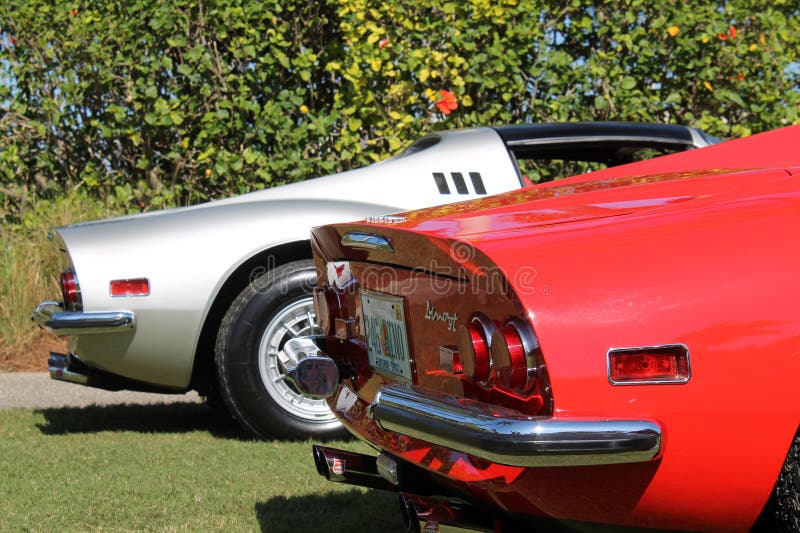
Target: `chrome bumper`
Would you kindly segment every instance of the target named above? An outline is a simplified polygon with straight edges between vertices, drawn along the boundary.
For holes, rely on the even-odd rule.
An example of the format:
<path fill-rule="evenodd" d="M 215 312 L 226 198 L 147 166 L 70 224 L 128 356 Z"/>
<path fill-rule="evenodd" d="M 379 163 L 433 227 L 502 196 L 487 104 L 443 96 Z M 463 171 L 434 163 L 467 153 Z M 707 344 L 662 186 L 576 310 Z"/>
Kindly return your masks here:
<path fill-rule="evenodd" d="M 513 410 L 496 407 L 482 402 L 466 400 L 405 384 L 393 384 L 380 388 L 370 409 L 370 413 L 383 429 L 403 434 L 501 464 L 526 467 L 579 466 L 641 462 L 655 459 L 661 451 L 661 429 L 656 423 L 647 421 L 560 417 L 531 417 Z"/>
<path fill-rule="evenodd" d="M 135 315 L 130 312 L 119 311 L 99 312 L 76 312 L 64 311 L 60 303 L 52 301 L 46 301 L 37 305 L 33 312 L 31 319 L 44 329 L 56 335 L 61 336 L 100 333 L 112 333 L 130 331 L 135 328 Z"/>

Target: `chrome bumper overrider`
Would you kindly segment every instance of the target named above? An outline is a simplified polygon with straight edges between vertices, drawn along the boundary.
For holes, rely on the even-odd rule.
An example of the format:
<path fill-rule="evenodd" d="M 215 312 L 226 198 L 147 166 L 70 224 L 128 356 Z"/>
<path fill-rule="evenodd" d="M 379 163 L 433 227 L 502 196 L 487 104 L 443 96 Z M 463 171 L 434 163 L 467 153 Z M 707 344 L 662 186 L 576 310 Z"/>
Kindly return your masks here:
<path fill-rule="evenodd" d="M 475 401 L 466 400 L 405 384 L 393 384 L 380 389 L 370 409 L 371 415 L 383 429 L 400 433 L 438 445 L 467 453 L 500 464 L 528 467 L 559 466 L 579 466 L 649 461 L 657 457 L 661 448 L 661 428 L 654 422 L 635 420 L 619 420 L 594 418 L 550 417 L 531 417 L 518 412 Z"/>
<path fill-rule="evenodd" d="M 41 327 L 54 334 L 60 336 L 101 333 L 109 333 L 129 331 L 133 330 L 135 326 L 135 316 L 132 312 L 119 311 L 97 312 L 76 312 L 64 311 L 60 303 L 52 301 L 39 303 L 34 310 L 31 319 Z"/>

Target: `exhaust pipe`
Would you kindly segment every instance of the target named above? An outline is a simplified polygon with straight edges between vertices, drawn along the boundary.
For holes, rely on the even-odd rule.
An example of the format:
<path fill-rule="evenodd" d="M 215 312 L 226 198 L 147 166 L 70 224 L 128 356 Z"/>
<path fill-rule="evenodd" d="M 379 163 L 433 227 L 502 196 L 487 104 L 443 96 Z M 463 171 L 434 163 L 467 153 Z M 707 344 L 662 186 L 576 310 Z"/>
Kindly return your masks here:
<path fill-rule="evenodd" d="M 71 354 L 63 354 L 55 352 L 50 352 L 48 363 L 50 378 L 54 380 L 67 382 L 110 391 L 126 390 L 143 392 L 167 394 L 183 394 L 184 390 L 171 390 L 120 376 L 95 368 L 91 368 Z"/>
<path fill-rule="evenodd" d="M 51 379 L 84 385 L 88 384 L 88 373 L 82 369 L 76 368 L 76 365 L 72 364 L 72 358 L 68 355 L 58 353 L 54 352 L 50 352 L 48 363 L 48 368 Z"/>
<path fill-rule="evenodd" d="M 330 481 L 389 491 L 397 491 L 397 486 L 391 483 L 378 472 L 376 457 L 363 454 L 340 450 L 317 445 L 313 445 L 314 460 L 318 473 Z"/>
<path fill-rule="evenodd" d="M 433 498 L 405 493 L 399 493 L 399 500 L 400 511 L 406 530 L 412 533 L 423 533 L 431 531 L 442 533 L 456 533 L 493 532 L 498 533 L 502 531 L 502 522 L 490 513 L 465 503 L 439 498 Z"/>
<path fill-rule="evenodd" d="M 422 533 L 430 531 L 445 532 L 502 532 L 502 522 L 489 511 L 471 505 L 461 500 L 456 501 L 440 495 L 442 491 L 428 472 L 396 461 L 390 456 L 383 453 L 376 457 L 313 444 L 313 456 L 318 473 L 330 481 L 399 493 L 400 510 L 406 530 L 412 533 Z"/>

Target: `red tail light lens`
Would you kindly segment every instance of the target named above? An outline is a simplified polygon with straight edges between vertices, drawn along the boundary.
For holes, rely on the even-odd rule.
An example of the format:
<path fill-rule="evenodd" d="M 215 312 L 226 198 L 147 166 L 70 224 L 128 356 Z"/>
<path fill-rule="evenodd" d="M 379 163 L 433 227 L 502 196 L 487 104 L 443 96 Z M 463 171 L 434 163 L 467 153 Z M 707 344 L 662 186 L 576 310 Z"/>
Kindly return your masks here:
<path fill-rule="evenodd" d="M 150 289 L 149 280 L 146 278 L 138 278 L 134 279 L 130 279 L 112 280 L 110 283 L 110 293 L 112 297 L 135 296 L 148 296 L 150 293 Z"/>
<path fill-rule="evenodd" d="M 458 339 L 458 351 L 464 376 L 471 381 L 484 382 L 489 378 L 491 367 L 489 348 L 495 327 L 489 318 L 479 314 L 474 316 L 470 322 L 466 324 L 459 325 L 457 329 Z"/>
<path fill-rule="evenodd" d="M 682 345 L 668 345 L 664 346 L 636 348 L 617 349 L 611 350 L 608 354 L 608 369 L 609 381 L 613 384 L 684 383 L 688 382 L 690 375 L 689 359 L 687 346 Z"/>
<path fill-rule="evenodd" d="M 454 351 L 447 346 L 439 346 L 440 368 L 452 374 L 459 374 L 454 363 L 460 358 L 465 395 L 484 401 L 494 402 L 522 412 L 539 415 L 552 414 L 554 402 L 548 374 L 541 348 L 530 323 L 527 319 L 512 317 L 501 327 L 482 313 L 476 313 L 468 323 L 459 325 L 457 329 L 458 341 L 458 350 Z"/>
<path fill-rule="evenodd" d="M 76 275 L 73 271 L 63 271 L 60 276 L 60 282 L 65 310 L 73 311 L 80 310 L 81 306 L 80 290 Z"/>
<path fill-rule="evenodd" d="M 512 318 L 508 323 L 499 329 L 492 339 L 491 348 L 491 356 L 494 366 L 496 387 L 509 392 L 527 394 L 534 391 L 537 379 L 543 366 L 543 360 L 538 341 L 529 323 L 523 320 Z"/>
<path fill-rule="evenodd" d="M 491 353 L 495 371 L 497 386 L 505 390 L 519 390 L 524 388 L 527 380 L 528 368 L 526 363 L 525 350 L 519 334 L 513 326 L 507 325 L 500 328 L 493 337 L 491 345 Z"/>
<path fill-rule="evenodd" d="M 484 381 L 488 378 L 490 369 L 488 344 L 482 333 L 475 324 L 466 324 L 458 326 L 458 332 L 459 352 L 461 359 L 463 374 L 469 379 L 475 381 Z"/>

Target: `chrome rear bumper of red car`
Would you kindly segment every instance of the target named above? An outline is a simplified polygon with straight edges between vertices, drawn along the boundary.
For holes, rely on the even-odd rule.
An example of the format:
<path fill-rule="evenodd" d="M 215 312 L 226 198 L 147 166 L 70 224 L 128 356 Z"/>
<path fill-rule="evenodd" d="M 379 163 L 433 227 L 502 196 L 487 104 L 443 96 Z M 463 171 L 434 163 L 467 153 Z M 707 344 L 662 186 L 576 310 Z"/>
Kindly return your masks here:
<path fill-rule="evenodd" d="M 102 333 L 124 332 L 133 330 L 135 326 L 135 317 L 133 313 L 124 311 L 90 312 L 77 312 L 65 311 L 59 302 L 47 301 L 37 305 L 32 314 L 32 320 L 47 331 L 59 336 Z"/>
<path fill-rule="evenodd" d="M 396 383 L 379 388 L 367 413 L 383 429 L 423 440 L 429 443 L 459 451 L 499 464 L 527 467 L 579 466 L 645 462 L 657 458 L 661 452 L 662 430 L 656 422 L 645 420 L 556 416 L 530 416 L 514 410 L 450 395 L 404 383 Z M 282 363 L 287 370 L 287 377 L 302 393 L 312 397 L 331 397 L 342 378 L 337 363 L 323 351 L 320 338 L 307 337 L 288 341 L 284 349 L 292 361 Z"/>
<path fill-rule="evenodd" d="M 468 400 L 405 384 L 394 384 L 380 388 L 370 409 L 371 415 L 383 429 L 418 438 L 433 444 L 457 450 L 500 464 L 528 467 L 600 465 L 648 461 L 657 458 L 661 449 L 661 428 L 654 422 L 639 420 L 561 417 L 531 417 L 518 412 L 475 401 Z"/>

